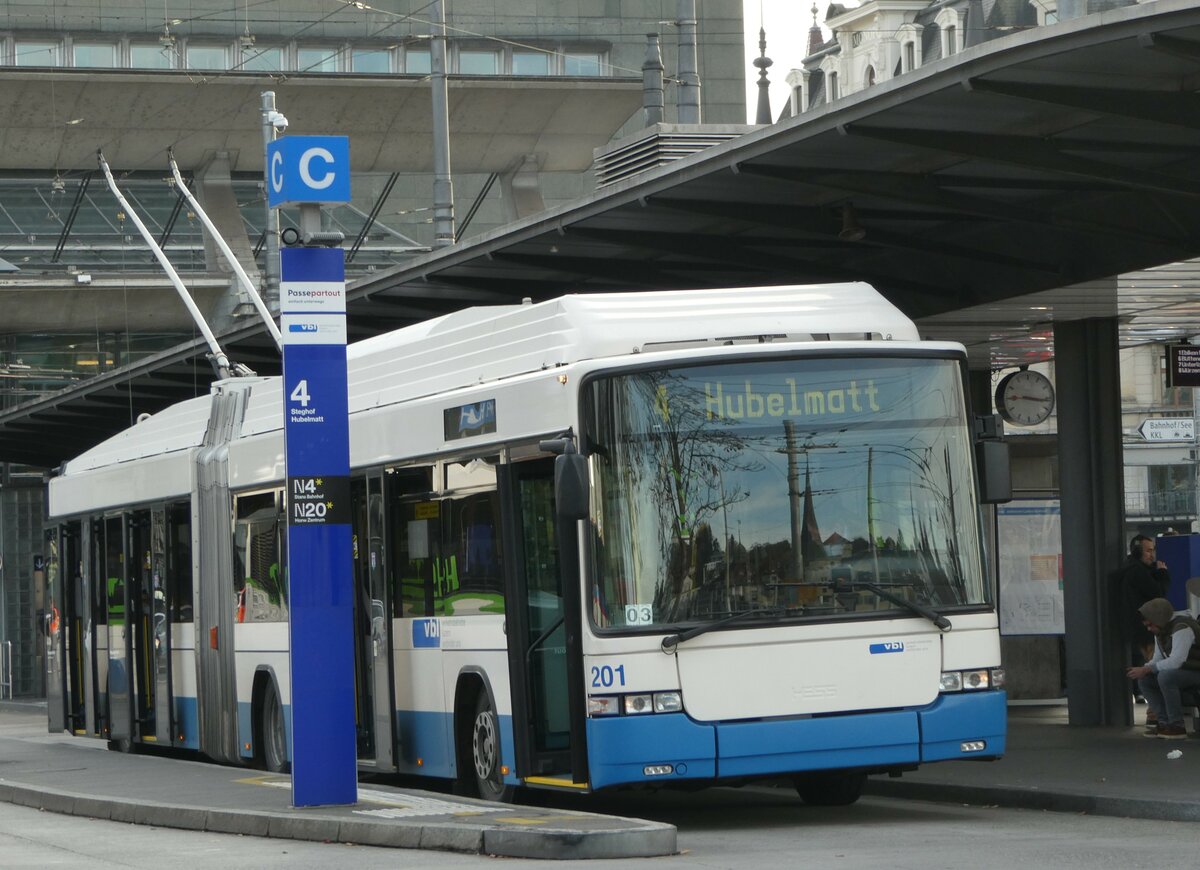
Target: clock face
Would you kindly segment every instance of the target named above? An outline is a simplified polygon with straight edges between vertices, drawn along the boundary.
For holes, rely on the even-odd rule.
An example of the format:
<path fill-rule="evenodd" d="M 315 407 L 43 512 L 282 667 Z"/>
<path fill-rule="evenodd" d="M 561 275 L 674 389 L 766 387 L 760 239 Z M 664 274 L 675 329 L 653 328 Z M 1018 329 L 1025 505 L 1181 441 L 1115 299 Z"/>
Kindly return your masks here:
<path fill-rule="evenodd" d="M 1031 426 L 1046 421 L 1054 410 L 1055 400 L 1054 388 L 1048 378 L 1037 372 L 1029 370 L 1020 370 L 1003 378 L 997 388 L 995 399 L 998 412 L 1006 421 L 1016 425 Z"/>

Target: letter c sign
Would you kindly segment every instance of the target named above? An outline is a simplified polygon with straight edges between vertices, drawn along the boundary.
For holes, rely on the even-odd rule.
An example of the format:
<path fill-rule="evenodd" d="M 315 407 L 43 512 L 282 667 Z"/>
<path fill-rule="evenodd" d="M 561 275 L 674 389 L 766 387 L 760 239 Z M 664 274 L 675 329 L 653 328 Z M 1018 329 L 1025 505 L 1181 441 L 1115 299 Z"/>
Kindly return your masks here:
<path fill-rule="evenodd" d="M 283 185 L 283 177 L 282 173 L 283 155 L 277 150 L 270 156 L 270 189 L 276 194 L 282 193 Z"/>
<path fill-rule="evenodd" d="M 312 163 L 319 158 L 327 166 L 331 166 L 334 162 L 333 156 L 326 148 L 318 147 L 308 148 L 301 156 L 299 163 L 299 171 L 301 179 L 308 188 L 316 190 L 324 190 L 332 185 L 336 176 L 335 172 L 327 169 L 319 180 L 312 175 Z"/>
<path fill-rule="evenodd" d="M 289 203 L 345 203 L 350 201 L 350 171 L 348 138 L 329 136 L 285 136 L 268 145 L 267 154 L 267 177 L 268 204 L 273 207 Z"/>

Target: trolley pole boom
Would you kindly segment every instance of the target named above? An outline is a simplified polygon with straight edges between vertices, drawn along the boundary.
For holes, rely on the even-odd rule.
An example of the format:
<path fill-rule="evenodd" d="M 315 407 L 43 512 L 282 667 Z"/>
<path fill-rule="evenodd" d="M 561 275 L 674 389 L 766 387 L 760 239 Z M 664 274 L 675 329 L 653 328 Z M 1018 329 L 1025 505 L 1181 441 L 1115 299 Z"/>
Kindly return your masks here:
<path fill-rule="evenodd" d="M 168 151 L 169 163 L 173 176 L 175 185 L 198 216 L 225 257 L 263 320 L 278 350 L 282 353 L 282 341 L 280 331 L 260 294 L 229 246 L 188 188 L 182 177 L 172 152 Z"/>
<path fill-rule="evenodd" d="M 97 154 L 99 165 L 105 175 L 109 187 L 125 212 L 131 219 L 163 268 L 184 304 L 210 348 L 212 361 L 218 375 L 222 379 L 237 375 L 242 376 L 250 372 L 242 366 L 234 367 L 218 343 L 207 322 L 184 285 L 178 274 L 161 248 L 118 188 L 102 152 L 98 149 Z"/>

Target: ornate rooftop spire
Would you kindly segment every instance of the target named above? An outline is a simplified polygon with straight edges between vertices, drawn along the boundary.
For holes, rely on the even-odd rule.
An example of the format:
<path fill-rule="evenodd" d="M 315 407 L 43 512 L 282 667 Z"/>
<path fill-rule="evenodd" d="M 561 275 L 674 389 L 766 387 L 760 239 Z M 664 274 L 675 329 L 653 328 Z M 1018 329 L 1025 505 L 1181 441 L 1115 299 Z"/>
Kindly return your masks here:
<path fill-rule="evenodd" d="M 758 85 L 759 89 L 755 124 L 768 124 L 772 123 L 769 92 L 769 81 L 767 77 L 767 69 L 773 65 L 773 61 L 766 55 L 766 45 L 765 28 L 760 26 L 760 36 L 759 40 L 760 56 L 753 60 L 753 65 L 759 69 L 759 78 Z"/>
<path fill-rule="evenodd" d="M 810 27 L 807 50 L 807 54 L 811 56 L 819 51 L 824 46 L 824 38 L 818 20 L 818 5 L 814 2 L 811 8 L 813 19 L 813 25 Z"/>

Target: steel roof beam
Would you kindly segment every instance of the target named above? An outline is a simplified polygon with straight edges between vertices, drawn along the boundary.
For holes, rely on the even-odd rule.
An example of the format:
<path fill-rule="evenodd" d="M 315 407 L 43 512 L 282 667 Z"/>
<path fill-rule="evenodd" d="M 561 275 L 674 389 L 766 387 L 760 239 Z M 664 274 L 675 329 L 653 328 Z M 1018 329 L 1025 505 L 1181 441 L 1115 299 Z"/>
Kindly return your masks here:
<path fill-rule="evenodd" d="M 978 159 L 1050 173 L 1099 181 L 1111 181 L 1136 192 L 1154 191 L 1163 194 L 1200 198 L 1200 182 L 1178 176 L 1130 168 L 1064 153 L 1067 143 L 1041 137 L 995 134 L 980 134 L 963 131 L 933 131 L 891 128 L 850 123 L 842 128 L 846 134 L 922 148 L 943 153 L 950 151 L 967 158 Z"/>
<path fill-rule="evenodd" d="M 1144 91 L 1004 81 L 973 77 L 963 84 L 968 91 L 994 94 L 1086 111 L 1091 113 L 1191 129 L 1200 129 L 1200 95 L 1189 93 Z"/>
<path fill-rule="evenodd" d="M 652 261 L 645 263 L 625 263 L 619 260 L 596 257 L 586 257 L 560 253 L 535 254 L 511 252 L 498 252 L 493 257 L 501 261 L 584 278 L 595 277 L 607 278 L 628 285 L 655 287 L 667 282 L 678 284 L 681 276 L 673 273 L 681 269 L 693 269 L 696 265 L 677 262 Z"/>
<path fill-rule="evenodd" d="M 960 288 L 949 288 L 901 279 L 892 274 L 876 273 L 860 267 L 844 267 L 839 264 L 797 259 L 764 252 L 756 248 L 756 240 L 704 237 L 698 239 L 687 233 L 649 232 L 630 230 L 596 229 L 571 225 L 567 230 L 567 236 L 578 235 L 634 248 L 674 253 L 682 250 L 702 260 L 721 263 L 743 272 L 756 266 L 772 271 L 780 271 L 792 276 L 796 283 L 819 281 L 841 282 L 862 280 L 876 284 L 878 289 L 890 288 L 903 291 L 913 297 L 943 304 L 947 302 L 946 291 L 961 292 Z M 703 265 L 698 263 L 696 269 L 704 269 Z"/>
<path fill-rule="evenodd" d="M 1115 240 L 1134 241 L 1164 248 L 1164 260 L 1174 257 L 1181 240 L 1153 235 L 1137 230 L 1066 217 L 1039 209 L 952 191 L 938 184 L 936 177 L 893 172 L 864 170 L 816 170 L 745 163 L 741 168 L 742 173 L 756 174 L 816 188 L 834 188 L 849 193 L 894 198 L 942 209 L 959 210 L 972 216 L 1023 224 L 1043 229 L 1047 228 L 1086 236 L 1102 234 Z"/>
<path fill-rule="evenodd" d="M 866 238 L 857 242 L 843 242 L 836 236 L 841 226 L 839 213 L 831 209 L 771 207 L 752 204 L 729 204 L 712 201 L 685 200 L 656 197 L 649 202 L 668 208 L 734 218 L 768 227 L 786 227 L 831 243 L 837 246 L 862 245 L 899 250 L 915 250 L 978 263 L 982 262 L 1018 270 L 1059 274 L 1059 264 L 1033 261 L 1026 257 L 1018 258 L 930 239 L 890 232 L 870 222 L 876 213 L 872 208 L 856 207 L 858 221 L 868 229 Z M 954 221 L 954 217 L 928 215 L 918 211 L 889 210 L 885 220 L 929 221 L 934 223 Z M 779 240 L 786 243 L 794 240 Z"/>
<path fill-rule="evenodd" d="M 1200 64 L 1200 43 L 1158 33 L 1145 33 L 1138 36 L 1138 43 L 1141 47 Z"/>
<path fill-rule="evenodd" d="M 90 171 L 83 175 L 57 241 L 51 262 L 57 263 L 69 237 L 83 201 L 92 176 Z"/>

